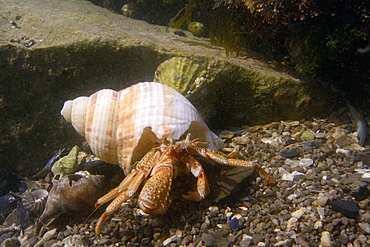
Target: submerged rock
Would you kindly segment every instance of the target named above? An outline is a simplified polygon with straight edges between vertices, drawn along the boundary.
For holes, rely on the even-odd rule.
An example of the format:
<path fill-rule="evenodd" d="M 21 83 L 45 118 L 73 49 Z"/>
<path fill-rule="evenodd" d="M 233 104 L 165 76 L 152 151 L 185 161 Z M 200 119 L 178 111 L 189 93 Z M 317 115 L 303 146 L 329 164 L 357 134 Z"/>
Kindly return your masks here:
<path fill-rule="evenodd" d="M 358 214 L 359 210 L 358 203 L 354 201 L 338 200 L 337 201 L 333 201 L 331 204 L 332 208 L 334 211 L 342 213 L 345 216 L 349 218 L 356 218 L 356 217 Z"/>

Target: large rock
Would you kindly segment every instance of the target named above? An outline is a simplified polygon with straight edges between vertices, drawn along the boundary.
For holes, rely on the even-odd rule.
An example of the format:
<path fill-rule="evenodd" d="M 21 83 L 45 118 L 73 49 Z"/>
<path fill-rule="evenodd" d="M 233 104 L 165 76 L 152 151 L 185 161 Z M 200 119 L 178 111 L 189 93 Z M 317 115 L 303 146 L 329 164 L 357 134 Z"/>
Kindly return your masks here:
<path fill-rule="evenodd" d="M 118 90 L 140 81 L 152 81 L 157 67 L 165 61 L 174 57 L 185 57 L 186 62 L 198 64 L 201 68 L 194 71 L 195 75 L 185 79 L 181 83 L 198 86 L 184 92 L 205 116 L 210 126 L 219 129 L 229 126 L 260 124 L 272 121 L 291 119 L 300 119 L 311 116 L 327 116 L 334 105 L 334 93 L 322 85 L 309 83 L 273 69 L 253 58 L 226 58 L 222 49 L 210 45 L 208 40 L 194 37 L 189 33 L 184 37 L 176 35 L 171 29 L 167 32 L 165 27 L 152 25 L 115 14 L 82 0 L 29 0 L 21 1 L 10 0 L 0 3 L 0 27 L 0 77 L 1 93 L 0 98 L 1 114 L 1 170 L 31 174 L 44 165 L 47 161 L 59 148 L 80 143 L 83 139 L 60 117 L 59 113 L 64 101 L 83 95 L 89 95 L 102 88 L 110 88 Z M 180 84 L 170 78 L 162 82 L 181 90 Z M 161 66 L 162 70 L 166 68 L 166 63 Z"/>

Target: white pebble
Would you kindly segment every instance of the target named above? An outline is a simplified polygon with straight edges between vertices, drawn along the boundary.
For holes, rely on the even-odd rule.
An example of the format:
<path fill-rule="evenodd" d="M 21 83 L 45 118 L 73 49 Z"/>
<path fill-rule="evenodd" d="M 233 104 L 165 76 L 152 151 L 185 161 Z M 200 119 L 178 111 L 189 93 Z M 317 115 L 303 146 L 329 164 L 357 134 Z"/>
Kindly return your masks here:
<path fill-rule="evenodd" d="M 280 241 L 274 244 L 274 246 L 287 246 L 287 244 L 288 244 L 290 240 L 282 240 L 284 241 Z"/>
<path fill-rule="evenodd" d="M 287 229 L 290 230 L 300 218 L 304 213 L 305 213 L 306 209 L 305 207 L 301 207 L 300 209 L 295 211 L 296 212 L 291 213 L 292 217 L 288 220 Z"/>
<path fill-rule="evenodd" d="M 43 235 L 42 239 L 37 242 L 34 246 L 36 247 L 40 247 L 41 246 L 45 243 L 52 238 L 55 233 L 57 229 L 55 228 L 53 229 L 48 231 Z"/>
<path fill-rule="evenodd" d="M 317 229 L 318 229 L 323 227 L 323 222 L 320 220 L 316 221 L 314 224 L 314 228 Z"/>
<path fill-rule="evenodd" d="M 298 160 L 294 160 L 287 158 L 284 163 L 287 165 L 289 165 L 291 167 L 295 167 L 299 165 L 299 161 Z"/>
<path fill-rule="evenodd" d="M 314 163 L 312 159 L 307 158 L 303 158 L 299 160 L 299 165 L 303 167 L 308 167 L 312 165 Z"/>
<path fill-rule="evenodd" d="M 320 246 L 323 247 L 330 247 L 332 246 L 331 241 L 330 233 L 328 231 L 324 231 L 323 233 L 322 231 Z"/>
<path fill-rule="evenodd" d="M 253 237 L 246 234 L 243 234 L 242 237 L 242 241 L 246 241 L 254 239 L 253 238 Z"/>
<path fill-rule="evenodd" d="M 296 194 L 292 194 L 288 196 L 287 199 L 289 200 L 293 200 L 297 198 L 298 196 Z"/>
<path fill-rule="evenodd" d="M 294 211 L 296 212 L 291 213 L 292 217 L 294 217 L 298 219 L 306 212 L 306 208 L 304 207 L 299 208 L 301 209 Z"/>
<path fill-rule="evenodd" d="M 338 148 L 337 150 L 336 148 L 336 153 L 339 154 L 343 154 L 347 156 L 350 156 L 351 155 L 351 151 L 349 150 L 344 149 L 340 148 Z"/>
<path fill-rule="evenodd" d="M 226 218 L 230 219 L 228 218 L 231 218 L 233 216 L 233 212 L 228 212 L 225 214 Z"/>
<path fill-rule="evenodd" d="M 321 207 L 317 207 L 317 211 L 320 217 L 320 219 L 324 219 L 325 217 L 325 208 Z"/>
<path fill-rule="evenodd" d="M 284 173 L 281 179 L 284 181 L 293 181 L 294 179 L 294 178 L 293 174 L 289 173 Z"/>
<path fill-rule="evenodd" d="M 210 206 L 209 209 L 210 213 L 213 214 L 218 214 L 219 212 L 219 208 L 216 206 Z"/>
<path fill-rule="evenodd" d="M 163 245 L 166 246 L 172 242 L 177 241 L 178 237 L 175 235 L 172 236 L 163 241 Z"/>

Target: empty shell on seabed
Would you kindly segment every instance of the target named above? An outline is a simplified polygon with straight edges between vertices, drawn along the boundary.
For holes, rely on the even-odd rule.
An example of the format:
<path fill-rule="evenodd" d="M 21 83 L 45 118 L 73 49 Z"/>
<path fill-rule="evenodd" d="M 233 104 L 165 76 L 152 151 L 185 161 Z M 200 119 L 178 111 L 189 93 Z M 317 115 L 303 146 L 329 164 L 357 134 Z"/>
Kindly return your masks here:
<path fill-rule="evenodd" d="M 92 175 L 85 171 L 83 174 L 71 174 L 53 182 L 53 187 L 50 192 L 46 203 L 44 211 L 40 217 L 40 221 L 45 224 L 49 224 L 62 213 L 65 213 L 78 211 L 89 212 L 89 209 L 94 209 L 94 204 L 99 197 L 103 195 L 104 181 L 104 176 L 100 175 Z"/>
<path fill-rule="evenodd" d="M 72 174 L 76 171 L 77 163 L 77 158 L 79 151 L 79 150 L 78 146 L 74 146 L 68 154 L 68 155 L 62 157 L 54 163 L 51 169 L 51 170 L 54 175 L 54 177 L 58 176 L 60 177 L 64 177 L 65 175 Z"/>
<path fill-rule="evenodd" d="M 222 141 L 217 139 L 217 135 L 210 131 L 198 112 L 195 108 L 185 97 L 175 90 L 159 83 L 149 82 L 139 83 L 120 91 L 116 91 L 107 89 L 101 90 L 89 97 L 82 97 L 65 102 L 61 113 L 67 121 L 72 123 L 77 132 L 85 137 L 95 155 L 108 163 L 119 164 L 127 175 L 131 170 L 131 163 L 138 160 L 156 144 L 162 139 L 180 139 L 190 132 L 194 138 L 210 142 L 209 147 L 215 149 L 222 148 Z"/>
<path fill-rule="evenodd" d="M 26 192 L 22 195 L 22 203 L 24 207 L 30 214 L 39 215 L 44 211 L 45 206 L 48 195 L 48 191 L 43 189 L 37 189 L 37 190 Z"/>

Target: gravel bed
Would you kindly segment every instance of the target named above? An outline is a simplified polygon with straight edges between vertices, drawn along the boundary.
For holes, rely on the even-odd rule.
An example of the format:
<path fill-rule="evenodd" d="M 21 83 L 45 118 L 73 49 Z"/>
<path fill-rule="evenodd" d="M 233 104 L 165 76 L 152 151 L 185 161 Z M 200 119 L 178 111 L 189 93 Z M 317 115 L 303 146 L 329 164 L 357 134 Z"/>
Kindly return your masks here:
<path fill-rule="evenodd" d="M 242 159 L 255 160 L 277 181 L 275 185 L 269 185 L 255 174 L 237 184 L 228 197 L 215 199 L 211 193 L 217 190 L 217 176 L 210 172 L 211 196 L 200 202 L 191 202 L 180 197 L 183 189 L 195 180 L 187 176 L 181 176 L 175 179 L 170 197 L 171 205 L 167 213 L 163 215 L 143 215 L 136 205 L 137 197 L 133 198 L 126 203 L 106 221 L 99 236 L 95 235 L 94 230 L 98 218 L 104 209 L 99 209 L 91 216 L 63 216 L 47 227 L 36 222 L 38 217 L 30 218 L 31 224 L 25 228 L 8 218 L 0 228 L 0 238 L 1 246 L 178 246 L 340 246 L 370 246 L 370 198 L 370 170 L 369 166 L 370 158 L 369 146 L 362 147 L 357 144 L 356 126 L 350 122 L 326 119 L 314 119 L 310 121 L 284 121 L 246 128 L 247 132 L 229 135 L 225 140 L 226 146 L 238 150 Z M 211 169 L 220 169 L 221 165 L 205 164 L 208 173 Z"/>

